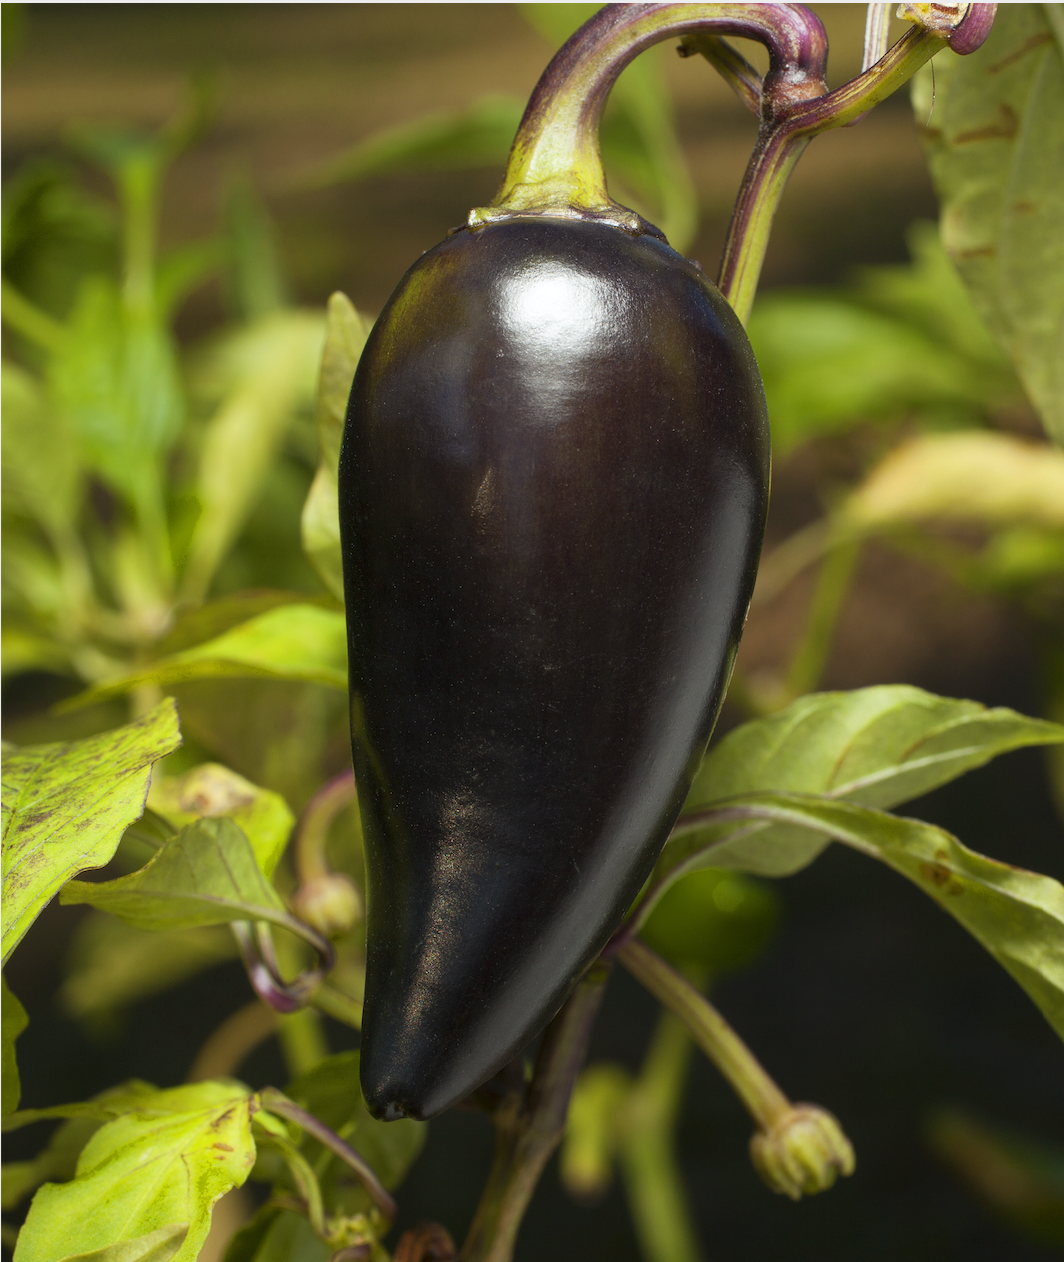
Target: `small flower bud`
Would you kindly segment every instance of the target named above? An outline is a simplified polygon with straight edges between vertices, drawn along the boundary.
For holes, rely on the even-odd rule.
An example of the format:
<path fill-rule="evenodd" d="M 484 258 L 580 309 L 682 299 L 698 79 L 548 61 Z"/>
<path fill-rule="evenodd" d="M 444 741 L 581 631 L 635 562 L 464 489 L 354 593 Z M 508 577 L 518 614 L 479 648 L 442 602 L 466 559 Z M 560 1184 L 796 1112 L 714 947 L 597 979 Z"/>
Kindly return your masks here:
<path fill-rule="evenodd" d="M 751 1138 L 750 1151 L 755 1168 L 770 1188 L 795 1200 L 830 1189 L 839 1174 L 847 1176 L 853 1173 L 856 1164 L 853 1149 L 836 1119 L 825 1110 L 809 1103 L 793 1106 L 768 1132 L 760 1131 Z"/>
<path fill-rule="evenodd" d="M 362 898 L 357 888 L 347 876 L 337 873 L 330 873 L 313 879 L 299 888 L 293 899 L 293 910 L 298 917 L 327 937 L 338 936 L 348 931 L 363 915 Z"/>

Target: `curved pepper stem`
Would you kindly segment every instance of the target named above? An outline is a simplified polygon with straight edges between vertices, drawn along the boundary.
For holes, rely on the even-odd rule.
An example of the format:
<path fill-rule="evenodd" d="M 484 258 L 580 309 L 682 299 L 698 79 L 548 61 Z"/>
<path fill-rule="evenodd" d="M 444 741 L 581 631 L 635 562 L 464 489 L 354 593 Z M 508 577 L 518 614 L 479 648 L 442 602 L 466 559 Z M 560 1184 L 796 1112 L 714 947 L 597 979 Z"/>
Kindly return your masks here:
<path fill-rule="evenodd" d="M 703 54 L 761 118 L 760 132 L 734 208 L 717 285 L 742 321 L 748 320 L 764 258 L 771 225 L 789 175 L 814 134 L 854 122 L 908 79 L 927 60 L 947 45 L 961 55 L 974 51 L 988 35 L 997 5 L 906 5 L 904 15 L 915 25 L 901 40 L 854 80 L 829 94 L 824 80 L 828 44 L 821 22 L 801 4 L 751 4 L 635 3 L 608 5 L 578 30 L 554 57 L 535 88 L 514 141 L 503 185 L 491 206 L 471 210 L 467 223 L 472 231 L 496 221 L 525 216 L 598 219 L 635 234 L 658 231 L 609 197 L 598 144 L 598 127 L 608 94 L 620 73 L 640 53 L 666 38 L 684 36 L 683 54 Z M 722 37 L 731 35 L 756 40 L 768 48 L 770 66 L 764 81 Z"/>
<path fill-rule="evenodd" d="M 609 198 L 599 149 L 598 127 L 608 94 L 621 72 L 639 53 L 667 38 L 698 32 L 746 37 L 763 43 L 769 51 L 770 67 L 762 93 L 768 109 L 780 108 L 789 101 L 823 95 L 827 40 L 820 21 L 804 6 L 789 4 L 633 3 L 607 5 L 574 34 L 553 58 L 532 94 L 513 145 L 503 185 L 491 206 L 470 211 L 469 228 L 518 215 L 541 215 L 605 219 L 635 234 L 647 231 L 647 225 L 634 213 Z"/>

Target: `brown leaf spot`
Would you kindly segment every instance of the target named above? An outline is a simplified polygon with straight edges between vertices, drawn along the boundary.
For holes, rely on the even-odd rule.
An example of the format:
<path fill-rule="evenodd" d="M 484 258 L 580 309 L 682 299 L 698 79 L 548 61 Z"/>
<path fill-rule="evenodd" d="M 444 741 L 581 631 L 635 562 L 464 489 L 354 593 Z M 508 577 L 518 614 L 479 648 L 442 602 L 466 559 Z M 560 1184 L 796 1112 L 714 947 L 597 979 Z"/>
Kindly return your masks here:
<path fill-rule="evenodd" d="M 996 253 L 996 248 L 992 246 L 985 246 L 972 249 L 954 252 L 953 257 L 957 260 L 967 260 L 979 258 L 992 258 Z"/>
<path fill-rule="evenodd" d="M 212 1147 L 226 1152 L 230 1152 L 234 1151 L 233 1147 L 222 1142 L 215 1142 Z"/>
<path fill-rule="evenodd" d="M 964 887 L 947 865 L 949 857 L 947 851 L 940 851 L 936 856 L 936 862 L 924 862 L 919 865 L 920 875 L 944 894 L 951 896 L 958 895 L 964 892 Z"/>
<path fill-rule="evenodd" d="M 958 145 L 986 140 L 1014 138 L 1019 129 L 1019 119 L 1015 111 L 1006 103 L 1000 103 L 998 109 L 998 116 L 996 121 L 980 128 L 958 134 L 954 139 L 954 144 Z"/>
<path fill-rule="evenodd" d="M 987 68 L 987 74 L 996 74 L 1020 59 L 1029 52 L 1043 45 L 1053 43 L 1053 37 L 1049 31 L 1043 31 L 1032 36 L 1013 52 L 1009 54 L 998 62 Z"/>
<path fill-rule="evenodd" d="M 1015 213 L 1022 214 L 1035 213 L 1038 208 L 1035 203 L 1027 200 L 1021 200 L 1013 203 L 1013 209 Z"/>

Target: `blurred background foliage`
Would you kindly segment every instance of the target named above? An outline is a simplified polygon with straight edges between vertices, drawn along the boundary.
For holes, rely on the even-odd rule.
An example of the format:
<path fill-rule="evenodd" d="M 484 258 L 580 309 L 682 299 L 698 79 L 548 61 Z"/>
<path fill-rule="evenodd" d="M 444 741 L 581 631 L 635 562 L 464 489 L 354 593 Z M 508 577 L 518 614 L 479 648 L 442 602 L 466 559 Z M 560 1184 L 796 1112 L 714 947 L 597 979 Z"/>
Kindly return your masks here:
<path fill-rule="evenodd" d="M 493 193 L 525 99 L 551 53 L 596 5 L 4 6 L 3 397 L 3 548 L 5 736 L 21 744 L 68 738 L 116 726 L 169 692 L 178 697 L 186 745 L 165 763 L 166 781 L 214 759 L 300 810 L 323 781 L 349 765 L 329 482 L 347 377 L 368 326 L 409 262 Z M 733 874 L 699 873 L 676 885 L 647 926 L 648 942 L 703 984 L 713 983 L 779 1072 L 841 1115 L 857 1142 L 862 1174 L 813 1206 L 778 1207 L 745 1168 L 743 1120 L 700 1063 L 681 1106 L 690 1048 L 685 1034 L 623 977 L 615 981 L 558 1170 L 539 1193 L 517 1255 L 688 1262 L 704 1238 L 712 1255 L 772 1258 L 784 1232 L 794 1257 L 867 1258 L 1043 1258 L 1064 1241 L 1064 1205 L 1046 1084 L 1059 1081 L 1059 1051 L 1036 1015 L 909 894 L 838 854 L 778 890 Z M 910 107 L 903 95 L 812 146 L 787 191 L 750 330 L 768 395 L 775 447 L 773 510 L 754 606 L 723 724 L 776 709 L 810 689 L 898 682 L 1064 718 L 1064 454 L 1049 445 L 1006 353 L 987 329 L 939 242 L 934 195 Z M 84 908 L 49 908 L 9 972 L 34 1019 L 19 1044 L 27 1102 L 80 1097 L 128 1073 L 176 1083 L 247 996 L 227 935 L 213 929 L 149 936 Z M 607 113 L 602 142 L 612 189 L 712 272 L 756 124 L 705 64 L 657 47 L 622 75 Z M 1059 875 L 1059 826 L 1040 754 L 1018 754 L 915 808 L 989 854 Z M 487 1164 L 491 1137 L 472 1115 L 450 1114 L 437 1124 L 404 1192 L 402 1225 L 426 1216 L 468 1219 Z M 683 1170 L 694 1212 L 663 1242 L 641 1204 L 649 1146 Z M 863 5 L 815 6 L 830 30 L 832 87 L 858 70 Z M 332 866 L 360 877 L 358 821 L 347 809 L 328 832 Z M 249 1081 L 281 1079 L 276 1045 L 263 1044 L 240 1069 Z M 306 1031 L 282 1024 L 280 1046 L 297 1073 Z M 318 383 L 331 294 L 330 323 L 334 380 Z M 351 1030 L 327 1023 L 334 1051 L 353 1046 Z M 356 990 L 362 948 L 354 933 L 347 963 Z M 615 1162 L 631 1201 L 610 1183 Z M 230 1229 L 249 1207 L 232 1201 Z"/>

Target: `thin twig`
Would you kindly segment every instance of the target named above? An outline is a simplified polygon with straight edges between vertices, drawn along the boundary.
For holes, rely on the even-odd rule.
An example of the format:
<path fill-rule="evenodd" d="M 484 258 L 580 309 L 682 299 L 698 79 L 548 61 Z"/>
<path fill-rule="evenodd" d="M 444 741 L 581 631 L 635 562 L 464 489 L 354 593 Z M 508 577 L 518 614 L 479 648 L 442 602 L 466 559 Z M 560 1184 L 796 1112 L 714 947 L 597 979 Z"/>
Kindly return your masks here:
<path fill-rule="evenodd" d="M 397 1215 L 396 1203 L 367 1162 L 333 1131 L 312 1114 L 274 1088 L 268 1086 L 260 1094 L 262 1106 L 270 1112 L 293 1122 L 317 1140 L 342 1160 L 353 1170 L 365 1187 L 371 1198 L 390 1223 Z"/>

